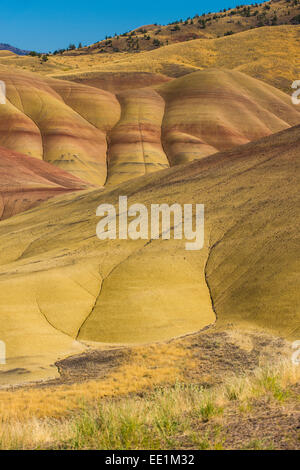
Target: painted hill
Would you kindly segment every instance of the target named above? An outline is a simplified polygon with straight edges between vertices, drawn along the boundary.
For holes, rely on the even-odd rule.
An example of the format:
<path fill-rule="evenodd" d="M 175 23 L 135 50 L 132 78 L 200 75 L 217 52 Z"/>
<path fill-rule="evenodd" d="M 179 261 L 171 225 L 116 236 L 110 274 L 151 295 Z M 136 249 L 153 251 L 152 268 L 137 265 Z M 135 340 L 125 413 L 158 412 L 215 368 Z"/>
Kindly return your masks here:
<path fill-rule="evenodd" d="M 300 113 L 285 94 L 242 73 L 211 69 L 206 71 L 196 72 L 166 83 L 154 89 L 127 90 L 117 95 L 122 108 L 121 119 L 109 134 L 110 142 L 108 153 L 108 185 L 114 185 L 131 178 L 196 159 L 252 141 L 300 123 Z"/>
<path fill-rule="evenodd" d="M 162 139 L 164 148 L 172 164 L 176 164 L 199 158 L 218 151 L 230 149 L 234 146 L 246 143 L 295 125 L 299 123 L 300 112 L 294 105 L 290 106 L 290 98 L 278 90 L 252 78 L 240 72 L 212 69 L 193 73 L 180 78 L 158 88 L 159 94 L 165 98 L 166 107 L 162 127 Z"/>
<path fill-rule="evenodd" d="M 120 107 L 114 95 L 107 92 L 73 83 L 42 78 L 34 74 L 5 71 L 0 74 L 2 80 L 6 82 L 7 98 L 7 104 L 0 107 L 0 144 L 8 148 L 52 163 L 64 170 L 69 172 L 85 181 L 101 186 L 106 182 L 106 151 L 107 145 L 106 134 L 115 124 L 119 120 Z"/>
<path fill-rule="evenodd" d="M 217 320 L 217 328 L 222 328 L 231 323 L 233 327 L 260 328 L 291 338 L 299 337 L 299 209 L 299 162 L 300 126 L 279 133 L 226 152 L 130 181 L 110 192 L 96 190 L 54 198 L 27 212 L 1 222 L 0 227 L 0 326 L 2 338 L 7 343 L 8 361 L 0 377 L 2 383 L 53 375 L 55 371 L 47 366 L 59 357 L 84 347 L 84 340 L 106 343 L 139 343 L 166 339 L 200 329 Z M 118 195 L 127 195 L 129 204 L 142 202 L 149 208 L 152 203 L 205 203 L 205 247 L 199 251 L 185 251 L 185 240 L 100 240 L 96 238 L 96 208 L 101 203 L 118 204 Z"/>
<path fill-rule="evenodd" d="M 172 80 L 162 76 L 135 73 L 130 75 L 127 82 L 117 73 L 111 87 L 119 88 L 122 80 L 123 91 L 116 94 L 101 89 L 63 80 L 58 80 L 25 72 L 16 73 L 7 69 L 0 72 L 0 78 L 6 82 L 7 92 L 7 104 L 0 107 L 0 144 L 9 149 L 49 162 L 83 180 L 96 185 L 116 185 L 126 180 L 199 158 L 243 144 L 285 129 L 300 123 L 300 111 L 292 103 L 290 97 L 278 90 L 240 72 L 214 69 L 200 71 Z"/>
<path fill-rule="evenodd" d="M 52 197 L 68 192 L 86 189 L 91 186 L 67 173 L 45 162 L 20 154 L 10 151 L 4 148 L 0 147 L 0 220 L 2 220 L 29 209 Z"/>
<path fill-rule="evenodd" d="M 70 78 L 72 81 L 105 90 L 114 93 L 118 93 L 132 89 L 151 87 L 157 86 L 172 80 L 172 78 L 165 76 L 167 75 L 149 72 L 127 72 L 122 72 L 88 72 L 76 75 Z"/>

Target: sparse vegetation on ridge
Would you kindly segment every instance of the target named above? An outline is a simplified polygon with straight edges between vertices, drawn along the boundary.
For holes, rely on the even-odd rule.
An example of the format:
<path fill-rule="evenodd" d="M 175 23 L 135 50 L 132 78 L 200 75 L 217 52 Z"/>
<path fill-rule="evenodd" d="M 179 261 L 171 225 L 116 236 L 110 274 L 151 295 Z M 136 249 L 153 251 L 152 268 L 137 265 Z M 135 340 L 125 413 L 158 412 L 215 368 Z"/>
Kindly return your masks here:
<path fill-rule="evenodd" d="M 209 39 L 221 37 L 229 33 L 233 34 L 244 31 L 265 26 L 298 24 L 297 19 L 299 15 L 300 5 L 299 0 L 272 0 L 267 2 L 237 5 L 235 8 L 226 8 L 216 12 L 197 14 L 184 20 L 180 19 L 172 22 L 166 25 L 160 25 L 154 24 L 143 26 L 132 31 L 121 34 L 107 37 L 91 45 L 76 49 L 75 45 L 72 45 L 66 50 L 61 51 L 65 54 L 107 53 L 122 52 L 136 53 L 145 50 L 150 50 L 170 44 L 188 41 L 199 38 L 205 39 Z M 56 55 L 60 51 L 55 51 Z"/>

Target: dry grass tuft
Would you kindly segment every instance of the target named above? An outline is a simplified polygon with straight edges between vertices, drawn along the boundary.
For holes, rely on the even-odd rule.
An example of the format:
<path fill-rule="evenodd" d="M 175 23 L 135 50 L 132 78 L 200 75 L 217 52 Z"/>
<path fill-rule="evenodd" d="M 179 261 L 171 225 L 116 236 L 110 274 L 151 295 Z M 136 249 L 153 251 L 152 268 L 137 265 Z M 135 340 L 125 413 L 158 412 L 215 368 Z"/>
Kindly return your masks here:
<path fill-rule="evenodd" d="M 250 404 L 263 398 L 276 406 L 283 406 L 282 402 L 288 399 L 291 395 L 292 386 L 298 382 L 300 377 L 300 368 L 287 361 L 283 361 L 275 365 L 257 369 L 253 374 L 227 379 L 224 384 L 207 390 L 202 386 L 177 382 L 172 386 L 159 386 L 143 394 L 116 398 L 102 399 L 93 397 L 92 401 L 88 393 L 81 402 L 81 409 L 74 410 L 68 417 L 59 419 L 34 417 L 3 419 L 0 425 L 0 449 L 37 449 L 41 448 L 60 449 L 167 449 L 189 447 L 203 449 L 221 449 L 226 447 L 223 429 L 225 412 L 235 403 L 240 414 L 244 416 L 251 412 Z M 268 448 L 269 444 L 258 438 L 245 444 L 244 448 Z"/>

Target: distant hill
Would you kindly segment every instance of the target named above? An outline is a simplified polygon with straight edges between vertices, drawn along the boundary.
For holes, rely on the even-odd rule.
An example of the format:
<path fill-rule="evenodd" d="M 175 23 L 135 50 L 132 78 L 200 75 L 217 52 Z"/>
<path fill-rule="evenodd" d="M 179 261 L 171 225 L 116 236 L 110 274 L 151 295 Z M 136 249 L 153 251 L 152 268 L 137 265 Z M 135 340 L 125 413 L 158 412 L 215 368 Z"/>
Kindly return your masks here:
<path fill-rule="evenodd" d="M 126 53 L 118 54 L 98 54 L 50 56 L 46 66 L 27 57 L 22 60 L 22 66 L 32 71 L 37 70 L 44 73 L 51 73 L 53 77 L 81 83 L 113 91 L 117 89 L 118 83 L 128 87 L 129 81 L 137 84 L 137 77 L 142 81 L 141 71 L 144 75 L 154 73 L 169 77 L 178 77 L 193 72 L 210 68 L 222 68 L 241 71 L 276 87 L 289 94 L 291 93 L 291 83 L 300 75 L 299 44 L 300 25 L 284 25 L 274 27 L 266 26 L 215 39 L 200 39 L 169 45 L 150 51 L 144 51 L 139 54 Z M 10 65 L 20 66 L 20 59 L 14 61 L 10 60 Z M 112 73 L 118 78 L 112 79 Z M 148 87 L 150 76 L 146 81 Z M 60 71 L 53 73 L 55 69 Z"/>
<path fill-rule="evenodd" d="M 249 5 L 240 5 L 234 8 L 223 9 L 218 12 L 204 13 L 200 13 L 186 19 L 178 19 L 166 25 L 153 24 L 140 27 L 132 31 L 121 34 L 115 34 L 114 37 L 108 37 L 87 47 L 80 47 L 76 50 L 75 45 L 71 46 L 64 54 L 103 53 L 109 53 L 128 52 L 137 53 L 143 51 L 156 49 L 162 46 L 189 41 L 195 39 L 213 39 L 238 33 L 248 30 L 265 26 L 292 25 L 296 25 L 300 23 L 300 0 L 271 0 L 271 1 Z"/>
<path fill-rule="evenodd" d="M 9 51 L 14 53 L 18 55 L 28 55 L 30 51 L 20 49 L 5 43 L 0 43 L 0 51 L 3 50 Z"/>

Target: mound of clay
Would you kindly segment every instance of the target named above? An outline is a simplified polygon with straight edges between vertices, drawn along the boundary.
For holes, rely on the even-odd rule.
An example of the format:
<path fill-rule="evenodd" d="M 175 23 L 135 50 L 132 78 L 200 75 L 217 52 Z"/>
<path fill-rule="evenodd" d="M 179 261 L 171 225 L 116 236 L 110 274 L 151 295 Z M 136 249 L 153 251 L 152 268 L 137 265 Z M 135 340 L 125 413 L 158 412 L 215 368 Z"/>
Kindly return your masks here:
<path fill-rule="evenodd" d="M 109 343 L 138 343 L 163 340 L 195 331 L 215 322 L 219 329 L 229 324 L 241 328 L 260 328 L 291 338 L 299 339 L 299 238 L 298 229 L 300 221 L 299 166 L 300 130 L 298 126 L 255 142 L 184 165 L 178 166 L 127 182 L 112 191 L 93 190 L 54 198 L 31 210 L 0 223 L 0 327 L 2 340 L 6 342 L 8 359 L 0 379 L 3 383 L 15 379 L 4 372 L 16 368 L 23 368 L 31 372 L 23 379 L 54 374 L 49 364 L 83 344 L 75 340 Z M 100 203 L 110 203 L 117 207 L 120 195 L 128 195 L 128 204 L 143 203 L 150 211 L 150 205 L 166 203 L 205 204 L 205 242 L 202 250 L 186 251 L 185 240 L 163 239 L 134 240 L 99 240 L 96 236 L 96 209 Z"/>
<path fill-rule="evenodd" d="M 74 75 L 65 75 L 65 79 L 69 81 L 71 80 L 76 82 L 94 87 L 114 93 L 119 93 L 126 90 L 155 86 L 172 80 L 171 78 L 162 74 L 146 72 L 101 72 L 93 71 L 80 74 L 80 72 Z"/>
<path fill-rule="evenodd" d="M 277 89 L 237 71 L 211 69 L 189 74 L 173 80 L 157 78 L 158 82 L 153 81 L 153 76 L 145 74 L 152 86 L 140 87 L 139 74 L 128 74 L 132 87 L 136 80 L 136 88 L 127 89 L 116 94 L 74 82 L 53 79 L 23 72 L 2 72 L 0 78 L 6 82 L 8 104 L 0 106 L 0 144 L 5 147 L 49 162 L 83 180 L 102 187 L 106 182 L 111 186 L 133 178 L 172 166 L 208 156 L 283 130 L 300 122 L 300 111 L 292 103 L 290 97 Z M 121 74 L 114 78 L 112 85 L 123 79 Z"/>
<path fill-rule="evenodd" d="M 45 162 L 20 154 L 10 151 L 1 147 L 0 150 L 0 220 L 7 218 L 31 208 L 50 198 L 67 192 L 87 189 L 90 185 L 67 173 Z"/>
<path fill-rule="evenodd" d="M 186 75 L 156 89 L 165 99 L 166 107 L 162 125 L 162 143 L 171 165 L 183 163 L 204 157 L 210 154 L 230 149 L 237 145 L 241 145 L 280 131 L 300 123 L 300 111 L 291 103 L 291 98 L 282 92 L 264 83 L 250 77 L 240 72 L 211 69 Z"/>
<path fill-rule="evenodd" d="M 3 72 L 0 78 L 6 83 L 7 95 L 7 105 L 0 105 L 0 144 L 12 150 L 17 151 L 42 159 L 59 167 L 86 181 L 101 186 L 106 182 L 106 155 L 107 147 L 106 134 L 118 121 L 120 113 L 120 106 L 114 95 L 107 92 L 70 82 L 51 80 L 27 73 Z"/>

